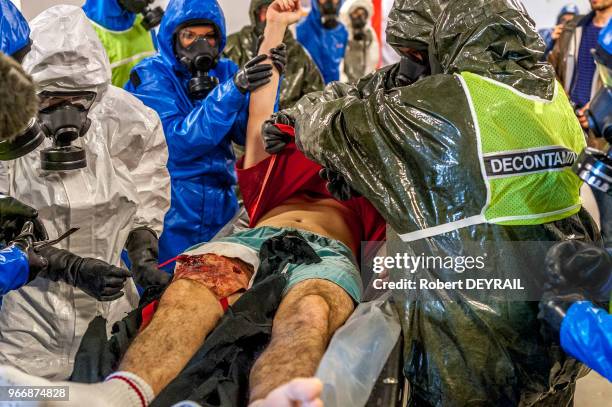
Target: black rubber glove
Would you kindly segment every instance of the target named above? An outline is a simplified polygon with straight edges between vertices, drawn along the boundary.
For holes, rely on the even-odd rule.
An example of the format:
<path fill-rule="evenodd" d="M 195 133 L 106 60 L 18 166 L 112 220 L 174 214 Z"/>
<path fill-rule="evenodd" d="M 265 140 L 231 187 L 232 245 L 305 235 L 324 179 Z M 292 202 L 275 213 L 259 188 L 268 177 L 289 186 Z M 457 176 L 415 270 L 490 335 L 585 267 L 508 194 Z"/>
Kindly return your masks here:
<path fill-rule="evenodd" d="M 29 268 L 29 275 L 28 282 L 29 282 L 36 278 L 38 274 L 45 271 L 48 266 L 47 260 L 34 250 L 33 244 L 36 240 L 34 232 L 34 224 L 30 221 L 26 221 L 20 235 L 16 237 L 13 241 L 9 243 L 9 246 L 14 245 L 24 252 L 28 260 Z"/>
<path fill-rule="evenodd" d="M 293 118 L 281 112 L 273 114 L 268 120 L 264 121 L 262 128 L 262 136 L 264 141 L 265 149 L 268 154 L 276 154 L 283 150 L 293 139 L 291 135 L 286 133 L 274 125 L 277 124 L 282 124 L 293 127 L 295 123 Z"/>
<path fill-rule="evenodd" d="M 132 274 L 136 283 L 145 289 L 151 286 L 165 286 L 169 283 L 171 276 L 166 272 L 158 268 L 158 239 L 155 233 L 151 230 L 147 228 L 137 228 L 130 232 L 125 248 L 126 248 L 131 265 Z"/>
<path fill-rule="evenodd" d="M 558 341 L 559 332 L 561 327 L 561 324 L 566 315 L 569 308 L 576 302 L 587 300 L 581 293 L 571 292 L 558 293 L 550 291 L 545 293 L 539 304 L 539 309 L 538 318 L 546 322 L 550 330 L 552 330 L 552 339 Z M 546 328 L 543 333 L 547 336 L 550 333 Z"/>
<path fill-rule="evenodd" d="M 273 68 L 271 64 L 259 64 L 268 58 L 268 56 L 264 54 L 255 57 L 246 63 L 244 67 L 237 72 L 234 77 L 234 82 L 236 86 L 242 94 L 246 94 L 247 92 L 251 92 L 265 85 L 271 81 L 272 71 Z"/>
<path fill-rule="evenodd" d="M 281 43 L 280 45 L 270 50 L 270 56 L 272 60 L 274 67 L 277 69 L 278 73 L 282 75 L 284 69 L 287 64 L 287 50 L 285 44 Z"/>
<path fill-rule="evenodd" d="M 319 173 L 320 177 L 327 181 L 326 186 L 327 190 L 338 200 L 342 201 L 346 201 L 356 197 L 360 197 L 361 195 L 351 187 L 342 174 L 336 171 L 329 169 L 323 168 Z"/>
<path fill-rule="evenodd" d="M 26 221 L 32 222 L 34 228 L 33 229 L 34 240 L 37 241 L 47 240 L 48 238 L 45 228 L 38 218 L 38 214 L 37 210 L 27 205 L 12 197 L 0 195 L 0 243 L 6 244 L 16 238 L 21 232 Z"/>
<path fill-rule="evenodd" d="M 546 269 L 548 281 L 545 286 L 545 290 L 559 291 L 581 289 L 591 299 L 598 301 L 607 301 L 612 287 L 612 259 L 605 249 L 583 242 L 575 240 L 569 240 L 554 245 L 546 255 Z"/>
<path fill-rule="evenodd" d="M 122 290 L 125 284 L 127 278 L 131 277 L 130 271 L 113 266 L 101 260 L 90 258 L 83 258 L 64 250 L 49 246 L 39 249 L 39 254 L 46 258 L 48 262 L 48 266 L 46 271 L 41 273 L 40 276 L 54 281 L 61 280 L 69 284 L 81 289 L 89 295 L 100 301 L 111 301 L 119 298 L 124 295 Z"/>

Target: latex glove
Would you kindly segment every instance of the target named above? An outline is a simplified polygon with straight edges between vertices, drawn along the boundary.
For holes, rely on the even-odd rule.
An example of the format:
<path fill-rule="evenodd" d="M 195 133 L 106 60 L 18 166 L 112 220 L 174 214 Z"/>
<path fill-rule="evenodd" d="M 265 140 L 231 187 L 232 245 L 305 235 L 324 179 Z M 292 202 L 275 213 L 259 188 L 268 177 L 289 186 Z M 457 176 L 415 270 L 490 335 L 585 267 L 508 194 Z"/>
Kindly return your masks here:
<path fill-rule="evenodd" d="M 265 85 L 271 81 L 272 71 L 272 64 L 259 64 L 268 58 L 268 56 L 264 54 L 255 57 L 246 63 L 244 67 L 237 72 L 234 77 L 234 82 L 236 86 L 242 94 L 246 94 L 247 92 L 251 92 Z"/>
<path fill-rule="evenodd" d="M 281 112 L 279 112 L 272 115 L 270 119 L 263 122 L 261 134 L 264 140 L 265 150 L 270 154 L 276 154 L 283 150 L 294 138 L 289 134 L 283 131 L 276 126 L 276 124 L 281 124 L 294 127 L 294 119 L 287 115 Z"/>
<path fill-rule="evenodd" d="M 9 246 L 16 246 L 25 253 L 28 260 L 29 272 L 28 282 L 33 280 L 40 273 L 45 271 L 48 266 L 47 260 L 34 250 L 33 244 L 36 240 L 34 232 L 34 224 L 30 221 L 26 221 L 19 236 L 16 237 L 13 241 L 9 243 Z"/>
<path fill-rule="evenodd" d="M 351 199 L 355 197 L 360 197 L 361 195 L 351 187 L 342 174 L 336 171 L 329 169 L 324 168 L 319 172 L 319 176 L 326 181 L 326 188 L 337 200 L 342 201 L 346 201 Z"/>
<path fill-rule="evenodd" d="M 151 286 L 165 286 L 169 283 L 171 276 L 166 272 L 158 268 L 158 239 L 155 233 L 151 230 L 147 228 L 137 228 L 130 232 L 125 248 L 126 248 L 131 265 L 132 274 L 136 283 L 145 289 Z"/>
<path fill-rule="evenodd" d="M 124 295 L 122 290 L 126 281 L 131 275 L 129 271 L 124 269 L 113 266 L 101 260 L 90 258 L 83 258 L 64 250 L 49 246 L 40 249 L 39 254 L 46 258 L 49 264 L 46 271 L 40 274 L 44 277 L 54 281 L 62 280 L 69 284 L 81 289 L 89 295 L 100 301 L 110 301 L 115 300 Z"/>
<path fill-rule="evenodd" d="M 48 238 L 45 228 L 38 218 L 38 214 L 37 210 L 12 197 L 0 195 L 0 242 L 6 244 L 16 238 L 17 235 L 20 234 L 26 221 L 32 222 L 34 239 L 37 241 L 47 240 Z"/>
<path fill-rule="evenodd" d="M 278 73 L 282 75 L 284 69 L 287 64 L 287 52 L 285 44 L 281 42 L 281 44 L 274 48 L 270 49 L 270 57 L 272 60 L 274 67 L 277 69 Z"/>
<path fill-rule="evenodd" d="M 606 301 L 609 297 L 612 286 L 612 259 L 605 249 L 583 242 L 575 240 L 570 240 L 555 244 L 548 252 L 546 258 L 546 270 L 548 282 L 545 286 L 545 290 L 556 292 L 583 290 L 587 296 L 597 301 Z"/>

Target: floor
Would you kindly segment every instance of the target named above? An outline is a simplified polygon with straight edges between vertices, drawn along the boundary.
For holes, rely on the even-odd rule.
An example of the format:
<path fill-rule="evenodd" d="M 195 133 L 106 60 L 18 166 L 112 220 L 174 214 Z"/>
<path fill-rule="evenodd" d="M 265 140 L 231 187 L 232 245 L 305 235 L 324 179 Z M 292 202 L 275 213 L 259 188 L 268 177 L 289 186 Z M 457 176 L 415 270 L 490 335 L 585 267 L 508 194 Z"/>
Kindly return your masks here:
<path fill-rule="evenodd" d="M 574 407 L 595 407 L 612 406 L 612 384 L 604 378 L 594 372 L 590 372 L 585 378 L 578 380 Z"/>

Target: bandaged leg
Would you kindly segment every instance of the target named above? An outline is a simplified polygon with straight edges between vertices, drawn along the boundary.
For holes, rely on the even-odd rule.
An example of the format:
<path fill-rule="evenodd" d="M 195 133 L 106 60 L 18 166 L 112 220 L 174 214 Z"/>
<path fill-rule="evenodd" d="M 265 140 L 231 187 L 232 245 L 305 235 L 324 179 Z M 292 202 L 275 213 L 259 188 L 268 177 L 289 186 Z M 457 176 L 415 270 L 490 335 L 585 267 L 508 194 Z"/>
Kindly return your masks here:
<path fill-rule="evenodd" d="M 271 342 L 268 347 L 256 362 L 251 371 L 250 381 L 251 391 L 251 402 L 264 399 L 277 388 L 295 378 L 313 376 L 333 334 L 346 320 L 354 308 L 353 299 L 339 286 L 329 281 L 320 279 L 312 279 L 303 281 L 292 287 L 283 300 L 274 319 Z"/>

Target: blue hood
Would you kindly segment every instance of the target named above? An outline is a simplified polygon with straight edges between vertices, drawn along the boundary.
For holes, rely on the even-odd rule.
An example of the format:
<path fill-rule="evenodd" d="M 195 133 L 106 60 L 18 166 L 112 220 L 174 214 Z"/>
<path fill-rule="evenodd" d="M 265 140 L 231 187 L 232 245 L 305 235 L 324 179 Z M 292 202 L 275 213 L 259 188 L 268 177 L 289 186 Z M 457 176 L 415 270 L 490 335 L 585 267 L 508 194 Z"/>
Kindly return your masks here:
<path fill-rule="evenodd" d="M 216 0 L 171 0 L 168 5 L 161 23 L 158 35 L 158 40 L 160 53 L 167 63 L 177 68 L 180 67 L 180 63 L 176 58 L 174 50 L 173 38 L 177 27 L 191 20 L 210 20 L 216 25 L 220 32 L 220 44 L 219 52 L 222 52 L 226 43 L 226 31 L 225 20 L 223 12 Z"/>
<path fill-rule="evenodd" d="M 101 26 L 109 30 L 118 31 L 124 31 L 129 29 L 133 26 L 136 15 L 124 9 L 120 5 L 118 0 L 86 0 L 86 1 L 82 8 L 89 19 Z"/>
<path fill-rule="evenodd" d="M 12 55 L 27 45 L 30 39 L 30 29 L 27 22 L 23 16 L 13 3 L 9 0 L 0 0 L 0 51 L 8 55 Z"/>

